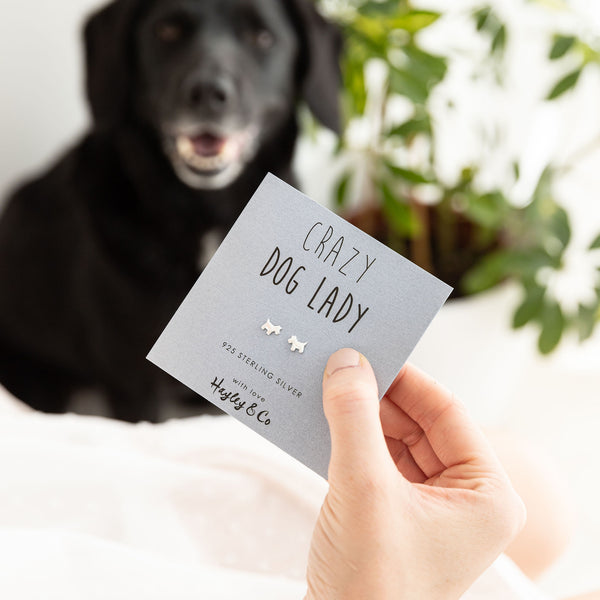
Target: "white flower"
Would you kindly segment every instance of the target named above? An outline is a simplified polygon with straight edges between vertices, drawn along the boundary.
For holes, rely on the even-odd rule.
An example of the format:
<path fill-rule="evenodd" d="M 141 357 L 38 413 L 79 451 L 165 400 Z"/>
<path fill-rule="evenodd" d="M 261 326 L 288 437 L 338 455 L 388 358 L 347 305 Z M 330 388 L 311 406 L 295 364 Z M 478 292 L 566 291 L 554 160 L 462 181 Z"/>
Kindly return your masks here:
<path fill-rule="evenodd" d="M 596 300 L 595 286 L 598 285 L 600 277 L 598 271 L 600 264 L 600 254 L 596 252 L 591 252 L 584 248 L 571 244 L 565 252 L 563 259 L 563 267 L 559 270 L 548 268 L 541 269 L 537 278 L 540 283 L 547 286 L 547 294 L 555 299 L 565 312 L 572 314 L 577 311 L 579 304 L 592 305 Z"/>

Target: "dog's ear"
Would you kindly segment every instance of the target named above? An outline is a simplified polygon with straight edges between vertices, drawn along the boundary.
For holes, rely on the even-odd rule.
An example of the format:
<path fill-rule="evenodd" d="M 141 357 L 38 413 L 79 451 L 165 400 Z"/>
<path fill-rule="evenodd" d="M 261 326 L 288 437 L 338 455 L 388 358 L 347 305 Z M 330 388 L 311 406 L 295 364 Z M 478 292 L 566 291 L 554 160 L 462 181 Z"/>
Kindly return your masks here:
<path fill-rule="evenodd" d="M 325 20 L 317 11 L 313 0 L 293 0 L 291 4 L 298 22 L 302 45 L 302 55 L 300 59 L 300 75 L 303 95 L 309 107 L 317 119 L 324 125 L 339 135 L 341 131 L 340 94 L 341 82 L 340 58 L 342 49 L 342 37 L 340 29 L 333 24 Z"/>
<path fill-rule="evenodd" d="M 86 90 L 93 120 L 96 126 L 103 128 L 113 126 L 122 121 L 128 110 L 131 73 L 130 31 L 134 10 L 134 0 L 113 0 L 111 3 L 89 17 L 84 29 L 85 62 L 86 70 Z"/>

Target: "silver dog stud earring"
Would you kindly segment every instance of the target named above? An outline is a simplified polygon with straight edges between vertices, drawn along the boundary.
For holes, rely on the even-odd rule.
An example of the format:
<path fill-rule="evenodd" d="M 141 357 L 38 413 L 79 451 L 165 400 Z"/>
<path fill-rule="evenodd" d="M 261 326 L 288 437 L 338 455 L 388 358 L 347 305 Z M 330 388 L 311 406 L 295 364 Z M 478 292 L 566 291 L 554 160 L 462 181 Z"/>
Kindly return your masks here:
<path fill-rule="evenodd" d="M 261 330 L 265 330 L 267 334 L 268 335 L 272 335 L 270 334 L 275 333 L 275 335 L 280 335 L 280 334 L 282 327 L 273 325 L 270 321 L 270 319 L 267 319 L 266 323 L 262 324 Z"/>
<path fill-rule="evenodd" d="M 303 353 L 306 346 L 308 342 L 300 343 L 298 339 L 295 335 L 288 339 L 288 343 L 292 344 L 291 345 L 291 351 L 294 352 L 297 350 L 299 353 Z"/>

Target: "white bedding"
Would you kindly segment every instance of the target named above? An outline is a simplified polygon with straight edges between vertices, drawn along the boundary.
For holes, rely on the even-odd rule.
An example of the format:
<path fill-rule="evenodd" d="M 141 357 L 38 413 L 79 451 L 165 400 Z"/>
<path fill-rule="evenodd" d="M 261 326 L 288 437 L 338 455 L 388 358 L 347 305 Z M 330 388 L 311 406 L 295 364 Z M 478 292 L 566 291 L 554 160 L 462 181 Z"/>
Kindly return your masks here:
<path fill-rule="evenodd" d="M 326 482 L 229 417 L 200 417 L 171 421 L 161 425 L 129 425 L 98 417 L 42 415 L 25 408 L 0 390 L 0 597 L 13 600 L 205 599 L 301 600 L 304 593 L 303 575 L 313 526 L 326 489 Z M 471 589 L 465 600 L 538 600 L 542 598 L 507 558 L 502 557 Z"/>

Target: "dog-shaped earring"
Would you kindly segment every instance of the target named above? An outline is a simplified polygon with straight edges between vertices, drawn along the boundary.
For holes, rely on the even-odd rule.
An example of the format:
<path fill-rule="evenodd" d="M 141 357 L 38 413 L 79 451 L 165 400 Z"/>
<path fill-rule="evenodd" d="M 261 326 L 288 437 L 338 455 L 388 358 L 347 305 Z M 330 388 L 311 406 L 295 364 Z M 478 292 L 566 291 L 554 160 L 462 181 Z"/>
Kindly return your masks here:
<path fill-rule="evenodd" d="M 280 334 L 282 327 L 273 325 L 270 321 L 270 319 L 267 319 L 266 323 L 262 324 L 261 330 L 265 330 L 267 335 L 269 335 L 269 336 L 273 333 L 275 333 L 275 335 L 280 335 Z"/>
<path fill-rule="evenodd" d="M 303 342 L 299 342 L 298 338 L 294 335 L 292 337 L 288 339 L 288 343 L 292 344 L 290 350 L 293 352 L 298 351 L 299 353 L 303 353 L 306 345 L 307 345 L 307 342 L 301 343 Z"/>

